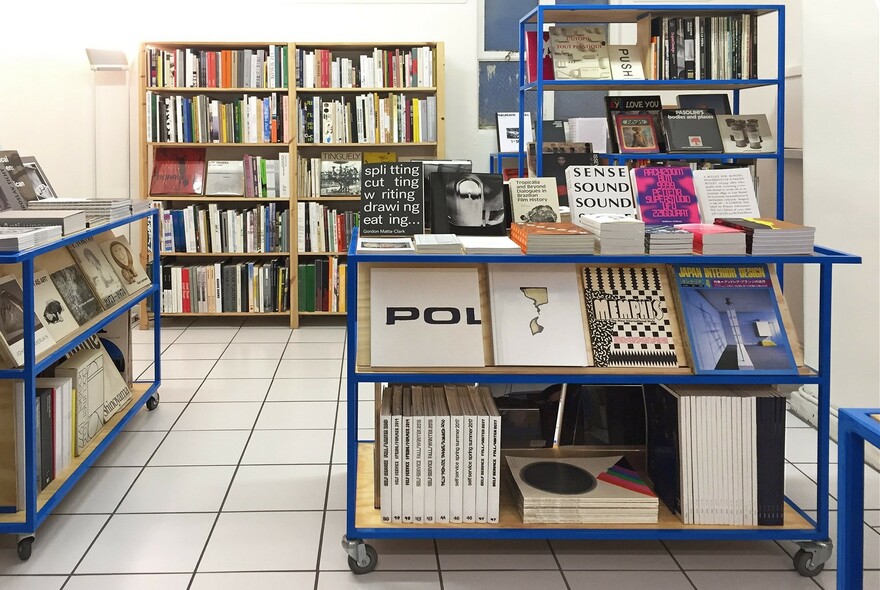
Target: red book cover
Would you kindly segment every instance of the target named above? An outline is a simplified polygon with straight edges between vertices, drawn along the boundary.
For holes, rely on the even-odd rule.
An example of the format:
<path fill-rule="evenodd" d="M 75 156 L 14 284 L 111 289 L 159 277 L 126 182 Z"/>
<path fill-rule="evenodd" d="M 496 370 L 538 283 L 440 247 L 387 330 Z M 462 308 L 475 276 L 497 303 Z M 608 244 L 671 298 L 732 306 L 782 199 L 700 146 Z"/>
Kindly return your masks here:
<path fill-rule="evenodd" d="M 693 179 L 692 170 L 685 165 L 675 167 L 651 167 L 635 168 L 630 171 L 632 185 L 638 204 L 641 219 L 648 225 L 671 225 L 691 223 L 701 223 L 698 204 Z"/>
<path fill-rule="evenodd" d="M 189 313 L 191 310 L 191 299 L 189 277 L 189 267 L 181 267 L 181 286 L 182 308 L 182 313 Z"/>
<path fill-rule="evenodd" d="M 694 251 L 702 254 L 704 242 L 704 236 L 708 234 L 726 234 L 733 233 L 735 234 L 744 233 L 739 230 L 734 228 L 716 224 L 696 223 L 689 223 L 685 224 L 676 224 L 675 227 L 689 232 L 694 234 Z"/>
<path fill-rule="evenodd" d="M 160 147 L 155 149 L 150 189 L 150 195 L 202 195 L 204 190 L 204 183 L 206 171 L 206 148 L 170 148 Z"/>
<path fill-rule="evenodd" d="M 535 82 L 537 78 L 537 31 L 526 31 L 526 49 L 527 71 L 527 82 Z M 546 81 L 555 79 L 552 56 L 550 52 L 550 43 L 549 32 L 544 32 L 543 37 L 543 79 Z"/>

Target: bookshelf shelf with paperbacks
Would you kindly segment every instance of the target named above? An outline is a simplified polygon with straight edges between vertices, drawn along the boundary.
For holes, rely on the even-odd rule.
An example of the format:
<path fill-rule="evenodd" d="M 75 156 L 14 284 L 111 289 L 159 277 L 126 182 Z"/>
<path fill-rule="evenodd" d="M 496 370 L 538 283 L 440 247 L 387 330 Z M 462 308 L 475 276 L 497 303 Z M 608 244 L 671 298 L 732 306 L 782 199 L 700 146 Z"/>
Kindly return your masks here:
<path fill-rule="evenodd" d="M 294 85 L 291 102 L 295 109 L 297 125 L 296 140 L 292 147 L 292 170 L 297 225 L 296 285 L 294 316 L 345 316 L 346 257 L 350 230 L 356 223 L 351 214 L 358 212 L 360 198 L 352 184 L 334 187 L 322 184 L 322 164 L 332 157 L 359 160 L 358 169 L 364 162 L 421 159 L 439 159 L 444 157 L 444 46 L 442 42 L 357 43 L 297 43 L 290 46 Z M 322 228 L 312 227 L 320 217 Z M 333 168 L 325 168 L 326 176 Z"/>
<path fill-rule="evenodd" d="M 151 283 L 104 310 L 47 350 L 37 353 L 35 345 L 35 295 L 34 280 L 22 280 L 24 363 L 20 368 L 0 369 L 0 378 L 3 382 L 18 380 L 23 381 L 23 392 L 4 386 L 0 392 L 0 412 L 9 436 L 4 436 L 0 448 L 4 463 L 0 467 L 4 500 L 10 496 L 5 491 L 12 489 L 17 500 L 10 510 L 0 510 L 0 534 L 14 534 L 18 536 L 18 555 L 23 561 L 30 557 L 37 529 L 114 441 L 127 424 L 145 404 L 150 410 L 157 408 L 159 398 L 158 389 L 161 382 L 160 351 L 160 316 L 156 315 L 154 324 L 153 379 L 131 383 L 131 403 L 107 419 L 78 456 L 72 457 L 68 466 L 54 475 L 54 479 L 42 490 L 38 489 L 38 448 L 37 377 L 116 320 L 123 321 L 128 330 L 130 311 L 148 298 L 158 306 L 160 293 L 158 267 L 151 272 Z M 113 222 L 79 232 L 42 246 L 23 251 L 0 253 L 0 265 L 8 265 L 7 272 L 22 277 L 33 277 L 36 269 L 42 268 L 41 255 L 53 256 L 53 252 L 84 239 L 92 239 L 102 233 L 156 218 L 157 210 L 150 209 Z M 24 465 L 17 465 L 14 458 L 19 456 L 13 431 L 13 395 L 22 394 L 23 419 Z M 25 471 L 20 480 L 17 472 Z"/>
<path fill-rule="evenodd" d="M 286 42 L 147 42 L 140 45 L 140 195 L 159 204 L 160 241 L 156 250 L 165 282 L 173 280 L 162 296 L 164 315 L 199 315 L 269 314 L 279 317 L 291 314 L 290 282 L 293 253 L 289 242 L 293 195 L 290 190 L 293 132 L 290 45 Z M 205 297 L 196 311 L 184 312 L 198 303 L 184 304 L 182 298 L 211 286 L 216 293 L 245 291 L 249 296 L 224 306 L 220 297 Z M 263 265 L 260 286 L 245 282 L 246 275 L 224 267 L 233 266 L 237 269 Z M 191 283 L 186 290 L 167 271 L 187 268 Z M 149 314 L 142 308 L 141 328 L 148 326 Z M 262 299 L 268 289 L 273 295 Z"/>

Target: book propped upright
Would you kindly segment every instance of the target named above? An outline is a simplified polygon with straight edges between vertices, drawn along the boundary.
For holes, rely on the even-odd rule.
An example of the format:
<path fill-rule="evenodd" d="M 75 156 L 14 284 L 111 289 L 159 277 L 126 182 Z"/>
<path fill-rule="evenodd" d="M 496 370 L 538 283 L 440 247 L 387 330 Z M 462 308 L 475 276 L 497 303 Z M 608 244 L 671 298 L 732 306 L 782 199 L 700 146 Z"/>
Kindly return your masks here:
<path fill-rule="evenodd" d="M 692 170 L 688 166 L 651 167 L 633 168 L 630 172 L 633 193 L 638 205 L 641 219 L 648 225 L 673 225 L 683 223 L 700 223 L 701 221 Z"/>
<path fill-rule="evenodd" d="M 521 178 L 511 179 L 508 184 L 509 188 L 512 214 L 514 223 L 534 222 L 555 222 L 560 220 L 559 213 L 559 204 L 555 178 L 540 177 L 542 178 Z"/>
<path fill-rule="evenodd" d="M 633 198 L 627 166 L 570 166 L 566 171 L 566 175 L 572 219 L 576 220 L 583 214 L 620 214 L 637 217 L 636 202 Z"/>
<path fill-rule="evenodd" d="M 662 126 L 668 153 L 697 153 L 701 152 L 720 153 L 724 150 L 714 111 L 707 109 L 663 109 L 661 113 Z"/>
<path fill-rule="evenodd" d="M 713 223 L 716 218 L 749 218 L 760 217 L 760 213 L 756 193 L 754 180 L 748 167 L 735 168 L 699 169 L 693 171 L 694 184 L 699 205 L 702 220 L 706 223 Z"/>
<path fill-rule="evenodd" d="M 606 112 L 609 130 L 615 129 L 615 115 L 619 113 L 650 115 L 652 117 L 655 130 L 660 128 L 659 116 L 662 109 L 662 103 L 660 95 L 646 95 L 642 96 L 605 96 Z M 619 152 L 620 148 L 616 135 L 613 131 L 610 135 L 612 151 Z M 665 147 L 661 140 L 660 151 L 665 151 Z"/>
<path fill-rule="evenodd" d="M 25 353 L 24 348 L 24 311 L 23 294 L 21 284 L 15 276 L 8 275 L 0 278 L 0 345 L 0 352 L 6 365 L 10 367 L 19 367 L 24 365 Z M 37 356 L 56 343 L 48 330 L 35 314 L 34 321 L 34 343 Z"/>
<path fill-rule="evenodd" d="M 244 160 L 208 160 L 207 165 L 206 184 L 205 195 L 212 196 L 243 196 L 245 191 Z"/>
<path fill-rule="evenodd" d="M 150 186 L 150 195 L 160 196 L 171 195 L 203 195 L 206 170 L 206 148 L 181 148 L 157 147 L 153 159 L 153 168 Z"/>
<path fill-rule="evenodd" d="M 588 80 L 612 80 L 612 75 L 607 43 L 607 25 L 600 25 L 590 26 L 550 26 L 549 31 L 551 53 L 553 57 L 555 80 L 575 79 Z"/>
<path fill-rule="evenodd" d="M 38 196 L 28 177 L 30 171 L 24 164 L 17 150 L 1 150 L 0 155 L 0 198 L 0 211 L 9 209 L 22 210 L 27 209 L 29 203 L 38 200 Z"/>
<path fill-rule="evenodd" d="M 777 151 L 777 144 L 771 129 L 766 115 L 762 114 L 746 115 L 733 115 L 717 116 L 717 121 L 724 148 L 725 153 L 773 153 Z"/>

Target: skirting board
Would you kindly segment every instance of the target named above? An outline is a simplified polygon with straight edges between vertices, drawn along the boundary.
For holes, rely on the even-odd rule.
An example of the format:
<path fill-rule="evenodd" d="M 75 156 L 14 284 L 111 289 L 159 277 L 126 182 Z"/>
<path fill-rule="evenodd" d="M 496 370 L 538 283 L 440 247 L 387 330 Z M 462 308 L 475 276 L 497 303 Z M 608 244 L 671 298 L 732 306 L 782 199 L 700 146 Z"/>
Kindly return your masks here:
<path fill-rule="evenodd" d="M 814 427 L 818 427 L 818 405 L 816 395 L 809 386 L 803 386 L 791 393 L 789 400 L 791 410 L 800 418 Z M 868 444 L 865 447 L 865 462 L 880 472 L 880 449 Z M 838 442 L 838 423 L 837 408 L 832 406 L 830 412 L 829 432 L 831 440 Z"/>

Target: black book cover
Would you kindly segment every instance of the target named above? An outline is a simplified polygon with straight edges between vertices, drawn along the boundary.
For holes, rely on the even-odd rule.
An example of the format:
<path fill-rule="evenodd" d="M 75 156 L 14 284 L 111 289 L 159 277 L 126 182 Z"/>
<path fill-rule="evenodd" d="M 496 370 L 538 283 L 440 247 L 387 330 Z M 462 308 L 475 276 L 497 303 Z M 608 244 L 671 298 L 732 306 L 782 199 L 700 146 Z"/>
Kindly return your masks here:
<path fill-rule="evenodd" d="M 701 56 L 700 65 L 700 70 L 699 74 L 701 80 L 711 79 L 710 53 L 709 49 L 711 46 L 711 38 L 710 17 L 699 17 L 700 21 L 698 47 Z"/>
<path fill-rule="evenodd" d="M 685 79 L 696 79 L 695 44 L 695 17 L 687 17 L 683 19 L 684 28 L 683 33 L 683 49 L 684 57 L 683 64 L 684 68 L 682 77 Z"/>
<path fill-rule="evenodd" d="M 38 388 L 36 392 L 38 401 L 40 428 L 40 467 L 39 474 L 40 482 L 39 489 L 44 489 L 54 480 L 54 447 L 53 440 L 54 432 L 52 398 L 52 388 Z"/>
<path fill-rule="evenodd" d="M 645 407 L 647 418 L 647 473 L 653 485 L 653 490 L 664 504 L 673 512 L 682 515 L 681 498 L 679 424 L 679 405 L 678 398 L 663 386 L 645 386 Z"/>
<path fill-rule="evenodd" d="M 758 57 L 758 44 L 757 40 L 758 28 L 758 18 L 756 14 L 752 13 L 748 15 L 750 19 L 750 52 L 749 79 L 758 79 L 758 66 L 757 61 Z"/>
<path fill-rule="evenodd" d="M 663 134 L 665 138 L 668 153 L 687 153 L 698 152 L 723 153 L 723 145 L 714 112 L 710 109 L 663 109 L 661 114 Z"/>
<path fill-rule="evenodd" d="M 423 173 L 423 165 L 419 162 L 384 162 L 362 164 L 362 183 L 360 205 L 360 236 L 404 236 L 424 233 L 425 221 L 425 199 Z"/>
<path fill-rule="evenodd" d="M 543 142 L 566 142 L 565 131 L 565 121 L 561 120 L 547 120 L 542 122 L 542 136 Z"/>
<path fill-rule="evenodd" d="M 757 482 L 758 526 L 783 525 L 784 499 L 784 442 L 785 434 L 784 397 L 756 397 L 757 430 Z"/>
<path fill-rule="evenodd" d="M 449 233 L 459 235 L 489 235 L 506 236 L 510 218 L 505 213 L 503 186 L 501 174 L 446 172 L 436 172 L 431 175 L 431 203 L 432 233 Z"/>
<path fill-rule="evenodd" d="M 248 264 L 236 264 L 240 288 L 240 304 L 239 311 L 244 312 L 250 312 L 249 299 L 250 283 L 248 279 Z"/>
<path fill-rule="evenodd" d="M 559 199 L 559 205 L 564 206 L 569 206 L 567 185 L 565 173 L 567 168 L 571 166 L 598 166 L 600 163 L 598 154 L 583 152 L 546 152 L 542 154 L 542 177 L 552 177 L 556 179 L 557 192 Z"/>
<path fill-rule="evenodd" d="M 645 95 L 643 96 L 604 96 L 610 139 L 613 152 L 619 152 L 619 145 L 613 131 L 615 127 L 615 115 L 619 113 L 640 114 L 650 114 L 654 119 L 654 129 L 660 129 L 660 115 L 662 108 L 662 102 L 659 95 Z M 665 151 L 665 145 L 661 137 L 660 151 Z"/>
<path fill-rule="evenodd" d="M 222 312 L 232 312 L 236 311 L 235 292 L 235 281 L 234 268 L 226 263 L 221 266 Z"/>
<path fill-rule="evenodd" d="M 666 67 L 668 72 L 667 79 L 678 79 L 677 56 L 677 48 L 678 44 L 677 33 L 678 18 L 674 17 L 669 17 L 667 25 L 667 57 L 666 55 L 667 63 Z"/>

